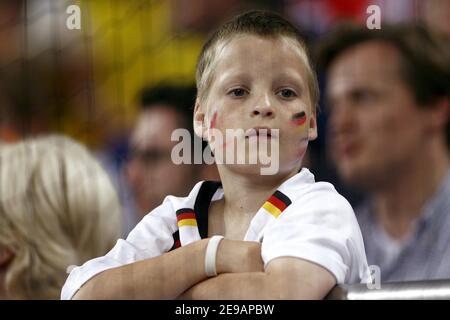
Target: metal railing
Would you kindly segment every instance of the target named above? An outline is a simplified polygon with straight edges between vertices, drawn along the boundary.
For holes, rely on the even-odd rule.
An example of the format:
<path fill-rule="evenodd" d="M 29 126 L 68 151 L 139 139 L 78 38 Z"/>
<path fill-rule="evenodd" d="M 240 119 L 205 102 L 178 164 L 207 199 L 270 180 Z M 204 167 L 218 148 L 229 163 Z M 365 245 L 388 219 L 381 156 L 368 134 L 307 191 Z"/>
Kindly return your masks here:
<path fill-rule="evenodd" d="M 450 279 L 448 280 L 437 280 L 419 281 L 382 283 L 379 289 L 369 289 L 366 284 L 343 285 L 338 285 L 329 293 L 325 299 L 330 300 L 450 300 Z"/>

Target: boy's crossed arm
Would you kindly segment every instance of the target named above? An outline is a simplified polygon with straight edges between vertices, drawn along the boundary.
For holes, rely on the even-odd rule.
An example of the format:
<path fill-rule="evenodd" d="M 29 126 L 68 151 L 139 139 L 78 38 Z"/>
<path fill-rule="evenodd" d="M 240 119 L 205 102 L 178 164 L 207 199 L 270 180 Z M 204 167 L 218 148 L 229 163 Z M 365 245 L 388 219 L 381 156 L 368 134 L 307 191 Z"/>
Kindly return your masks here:
<path fill-rule="evenodd" d="M 183 299 L 322 299 L 336 283 L 335 279 L 326 269 L 307 261 L 295 258 L 278 258 L 271 261 L 264 272 L 261 256 L 261 246 L 258 242 L 240 241 L 224 239 L 220 244 L 217 253 L 217 270 L 219 275 L 213 278 L 206 278 L 204 263 L 206 247 L 209 239 L 204 239 L 163 255 L 153 258 L 140 261 L 102 272 L 91 279 L 75 294 L 74 299 L 172 299 L 176 298 Z"/>
<path fill-rule="evenodd" d="M 89 280 L 79 290 L 72 299 L 174 299 L 191 287 L 207 278 L 205 271 L 205 252 L 209 239 L 204 239 L 157 257 L 139 261 L 101 272 Z M 217 257 L 218 261 L 217 265 L 219 273 L 254 272 L 264 269 L 260 253 L 260 244 L 255 242 L 225 240 L 221 242 Z"/>
<path fill-rule="evenodd" d="M 229 241 L 223 240 L 223 253 L 218 256 L 218 276 L 203 281 L 195 285 L 182 294 L 178 299 L 193 299 L 198 300 L 211 299 L 322 299 L 336 284 L 336 279 L 328 270 L 314 263 L 302 259 L 291 257 L 282 257 L 272 260 L 264 271 L 259 247 L 259 255 L 255 254 L 255 247 L 252 248 L 251 257 L 256 262 L 251 266 L 260 269 L 253 272 L 247 272 L 250 266 L 245 266 L 241 264 L 242 270 L 236 273 L 221 273 L 222 266 L 236 259 L 231 256 L 227 257 L 227 253 L 232 252 L 232 248 L 233 244 Z M 242 257 L 240 260 L 245 261 Z"/>

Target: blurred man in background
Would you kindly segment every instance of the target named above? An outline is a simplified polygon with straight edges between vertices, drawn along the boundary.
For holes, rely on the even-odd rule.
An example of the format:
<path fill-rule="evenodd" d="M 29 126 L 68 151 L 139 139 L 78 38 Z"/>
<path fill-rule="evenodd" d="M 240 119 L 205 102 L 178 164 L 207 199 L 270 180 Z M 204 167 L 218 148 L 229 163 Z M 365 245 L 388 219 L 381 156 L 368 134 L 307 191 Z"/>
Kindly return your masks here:
<path fill-rule="evenodd" d="M 429 0 L 424 3 L 424 10 L 423 19 L 426 25 L 437 32 L 441 32 L 450 36 L 450 0 Z"/>
<path fill-rule="evenodd" d="M 139 215 L 139 220 L 162 202 L 167 195 L 186 196 L 196 183 L 203 179 L 217 179 L 215 166 L 210 166 L 191 164 L 175 165 L 171 158 L 172 148 L 180 142 L 171 140 L 172 132 L 180 127 L 186 129 L 191 133 L 192 145 L 194 140 L 192 110 L 195 103 L 196 93 L 195 87 L 159 86 L 142 91 L 141 104 L 142 108 L 130 138 L 130 156 L 126 168 L 126 176 L 133 193 Z"/>
<path fill-rule="evenodd" d="M 327 72 L 327 95 L 330 115 L 329 146 L 339 174 L 343 181 L 367 194 L 367 202 L 355 209 L 364 237 L 369 264 L 380 266 L 382 282 L 450 278 L 450 176 L 449 165 L 450 55 L 448 39 L 441 39 L 420 27 L 385 27 L 380 31 L 346 27 L 331 35 L 320 50 L 320 64 Z"/>

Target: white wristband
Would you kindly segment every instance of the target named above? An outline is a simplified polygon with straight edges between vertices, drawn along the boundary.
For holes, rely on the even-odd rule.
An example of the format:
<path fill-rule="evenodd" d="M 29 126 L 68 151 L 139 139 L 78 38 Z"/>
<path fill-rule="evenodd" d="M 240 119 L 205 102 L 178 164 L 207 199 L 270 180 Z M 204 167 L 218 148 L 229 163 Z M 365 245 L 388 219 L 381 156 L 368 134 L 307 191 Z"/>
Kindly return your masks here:
<path fill-rule="evenodd" d="M 220 242 L 224 237 L 223 236 L 215 235 L 208 241 L 208 244 L 206 249 L 205 258 L 205 272 L 208 277 L 217 276 L 216 265 L 216 259 L 217 249 Z"/>

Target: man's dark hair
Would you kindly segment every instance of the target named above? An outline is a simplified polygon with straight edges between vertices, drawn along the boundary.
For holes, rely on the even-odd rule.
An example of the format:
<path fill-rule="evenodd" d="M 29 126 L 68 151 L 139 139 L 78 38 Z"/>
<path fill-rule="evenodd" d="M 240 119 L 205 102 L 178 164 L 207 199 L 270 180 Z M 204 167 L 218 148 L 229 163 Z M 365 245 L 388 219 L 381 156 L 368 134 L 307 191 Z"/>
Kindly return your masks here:
<path fill-rule="evenodd" d="M 439 98 L 445 98 L 450 99 L 450 40 L 447 36 L 434 33 L 422 26 L 417 24 L 386 26 L 379 30 L 372 30 L 362 27 L 346 24 L 338 28 L 323 39 L 316 48 L 316 62 L 320 71 L 326 71 L 338 56 L 349 49 L 367 41 L 380 41 L 390 44 L 399 51 L 401 58 L 400 72 L 405 82 L 410 88 L 418 105 L 422 107 L 428 107 Z M 447 147 L 450 148 L 450 123 L 448 122 L 446 127 Z"/>
<path fill-rule="evenodd" d="M 152 87 L 144 88 L 140 94 L 140 102 L 141 110 L 148 110 L 163 105 L 175 111 L 181 118 L 182 123 L 179 124 L 186 129 L 193 135 L 193 109 L 195 104 L 196 94 L 196 89 L 195 85 L 186 85 L 188 86 L 162 84 Z"/>
<path fill-rule="evenodd" d="M 189 131 L 191 139 L 190 139 L 192 151 L 194 148 L 194 139 L 201 139 L 195 135 L 193 125 L 193 114 L 196 98 L 197 90 L 195 85 L 180 85 L 162 84 L 152 87 L 144 88 L 141 92 L 139 97 L 141 110 L 151 110 L 152 108 L 164 106 L 176 112 L 180 117 L 176 120 L 180 121 L 179 126 Z M 207 145 L 207 141 L 201 141 L 202 149 L 203 151 Z"/>

